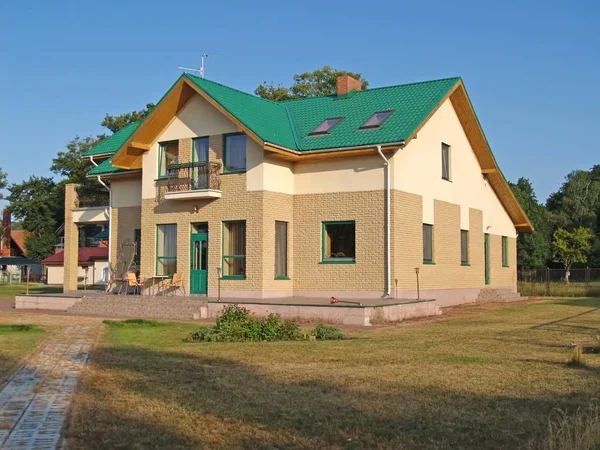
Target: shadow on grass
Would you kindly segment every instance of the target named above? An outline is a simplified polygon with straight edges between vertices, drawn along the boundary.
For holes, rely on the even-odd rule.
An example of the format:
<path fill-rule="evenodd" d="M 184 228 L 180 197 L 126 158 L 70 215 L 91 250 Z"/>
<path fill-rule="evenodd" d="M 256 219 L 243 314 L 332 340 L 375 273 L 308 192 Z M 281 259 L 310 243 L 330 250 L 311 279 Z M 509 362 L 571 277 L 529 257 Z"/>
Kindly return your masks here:
<path fill-rule="evenodd" d="M 373 383 L 355 385 L 343 378 L 329 381 L 303 371 L 288 381 L 267 375 L 264 369 L 229 359 L 175 352 L 160 352 L 137 347 L 104 347 L 96 350 L 91 363 L 100 374 L 116 370 L 127 375 L 112 384 L 92 376 L 83 379 L 79 388 L 86 401 L 79 402 L 68 433 L 71 448 L 84 448 L 92 441 L 95 448 L 133 448 L 150 446 L 154 448 L 495 448 L 524 448 L 532 438 L 546 430 L 548 415 L 557 407 L 572 411 L 586 402 L 586 394 L 581 392 L 569 396 L 534 399 L 476 395 L 424 384 L 389 382 L 384 379 Z"/>
<path fill-rule="evenodd" d="M 552 302 L 560 305 L 585 307 L 599 309 L 600 307 L 600 297 L 590 297 L 586 298 L 579 298 L 571 300 L 560 300 Z"/>

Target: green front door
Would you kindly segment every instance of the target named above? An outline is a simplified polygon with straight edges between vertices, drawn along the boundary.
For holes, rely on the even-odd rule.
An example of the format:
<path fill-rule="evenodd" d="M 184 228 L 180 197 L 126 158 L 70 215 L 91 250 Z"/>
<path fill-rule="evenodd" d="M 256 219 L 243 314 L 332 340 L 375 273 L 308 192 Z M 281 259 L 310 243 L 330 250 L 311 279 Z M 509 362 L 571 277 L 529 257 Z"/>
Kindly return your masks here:
<path fill-rule="evenodd" d="M 485 284 L 488 285 L 490 284 L 490 265 L 489 244 L 489 235 L 485 233 L 484 238 L 484 255 L 485 277 Z"/>
<path fill-rule="evenodd" d="M 207 233 L 191 234 L 191 265 L 190 288 L 190 294 L 207 294 L 208 256 L 208 237 Z"/>

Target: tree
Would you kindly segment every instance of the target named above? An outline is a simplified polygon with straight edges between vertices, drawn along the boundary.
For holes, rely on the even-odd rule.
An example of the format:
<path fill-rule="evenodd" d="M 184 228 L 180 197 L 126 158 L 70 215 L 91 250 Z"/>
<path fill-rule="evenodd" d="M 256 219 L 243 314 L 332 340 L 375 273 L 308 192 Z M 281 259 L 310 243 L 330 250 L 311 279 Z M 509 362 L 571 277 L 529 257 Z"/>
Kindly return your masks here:
<path fill-rule="evenodd" d="M 19 184 L 12 184 L 9 188 L 10 193 L 7 197 L 12 214 L 22 221 L 23 228 L 27 233 L 25 240 L 25 255 L 34 260 L 41 260 L 54 253 L 54 249 L 58 239 L 56 232 L 57 224 L 62 222 L 63 218 L 61 214 L 62 210 L 59 197 L 56 190 L 56 184 L 51 178 L 31 176 L 29 179 Z"/>
<path fill-rule="evenodd" d="M 569 285 L 570 271 L 572 264 L 577 263 L 582 263 L 586 262 L 589 253 L 591 249 L 591 242 L 594 236 L 592 231 L 583 227 L 579 227 L 571 232 L 565 229 L 558 229 L 554 232 L 552 248 L 554 261 L 562 263 L 565 267 L 566 271 L 565 281 Z"/>
<path fill-rule="evenodd" d="M 337 80 L 338 76 L 349 75 L 361 81 L 361 85 L 363 90 L 368 88 L 368 81 L 365 80 L 360 73 L 357 73 L 334 69 L 327 65 L 322 68 L 313 71 L 293 75 L 294 84 L 288 88 L 281 85 L 276 86 L 271 82 L 265 81 L 254 90 L 255 94 L 263 98 L 275 101 L 321 96 L 334 95 L 337 91 Z"/>
<path fill-rule="evenodd" d="M 5 189 L 7 186 L 7 174 L 0 167 L 0 191 Z M 0 192 L 0 199 L 1 201 L 4 197 L 2 192 Z"/>
<path fill-rule="evenodd" d="M 108 128 L 113 134 L 129 125 L 129 124 L 143 120 L 155 106 L 153 103 L 148 103 L 144 109 L 138 111 L 134 111 L 116 116 L 110 115 L 107 113 L 104 119 L 101 123 L 102 126 Z"/>
<path fill-rule="evenodd" d="M 518 266 L 524 268 L 541 268 L 546 266 L 551 256 L 551 237 L 552 231 L 550 214 L 543 205 L 538 202 L 534 189 L 530 181 L 525 178 L 520 178 L 516 184 L 509 183 L 514 194 L 535 229 L 534 233 L 520 233 L 517 239 L 517 253 L 518 257 L 517 262 Z"/>
<path fill-rule="evenodd" d="M 558 192 L 551 194 L 547 202 L 547 208 L 553 212 L 557 225 L 571 230 L 579 227 L 594 228 L 597 226 L 597 216 L 600 199 L 600 180 L 595 179 L 593 171 L 576 170 L 571 172 L 565 177 L 565 181 Z"/>

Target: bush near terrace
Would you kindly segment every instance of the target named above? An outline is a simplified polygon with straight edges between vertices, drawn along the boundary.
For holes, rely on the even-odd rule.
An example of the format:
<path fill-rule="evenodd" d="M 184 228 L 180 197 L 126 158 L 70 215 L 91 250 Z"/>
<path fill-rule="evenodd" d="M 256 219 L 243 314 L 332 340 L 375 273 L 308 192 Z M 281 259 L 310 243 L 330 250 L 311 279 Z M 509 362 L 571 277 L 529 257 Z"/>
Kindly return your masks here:
<path fill-rule="evenodd" d="M 235 304 L 224 306 L 222 313 L 217 316 L 215 325 L 203 327 L 187 336 L 185 342 L 230 342 L 259 341 L 293 341 L 313 339 L 322 340 L 331 340 L 346 339 L 338 327 L 317 323 L 315 327 L 308 333 L 301 331 L 297 322 L 289 319 L 282 319 L 279 315 L 271 314 L 264 318 L 255 317 L 248 309 Z"/>

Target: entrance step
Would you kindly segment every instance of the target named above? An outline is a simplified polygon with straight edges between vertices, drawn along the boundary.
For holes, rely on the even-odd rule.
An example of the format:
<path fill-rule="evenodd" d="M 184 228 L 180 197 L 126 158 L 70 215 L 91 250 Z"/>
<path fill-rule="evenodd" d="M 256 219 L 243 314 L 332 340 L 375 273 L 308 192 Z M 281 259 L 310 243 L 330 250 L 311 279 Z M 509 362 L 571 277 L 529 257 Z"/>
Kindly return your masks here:
<path fill-rule="evenodd" d="M 124 296 L 111 296 L 85 297 L 66 311 L 76 314 L 110 317 L 121 317 L 176 320 L 192 320 L 207 317 L 207 303 L 203 297 L 197 300 L 189 297 L 138 296 L 138 295 Z"/>
<path fill-rule="evenodd" d="M 480 290 L 476 302 L 481 303 L 503 302 L 507 302 L 518 301 L 526 299 L 526 297 L 521 297 L 520 293 L 516 292 L 509 288 L 484 288 Z"/>

